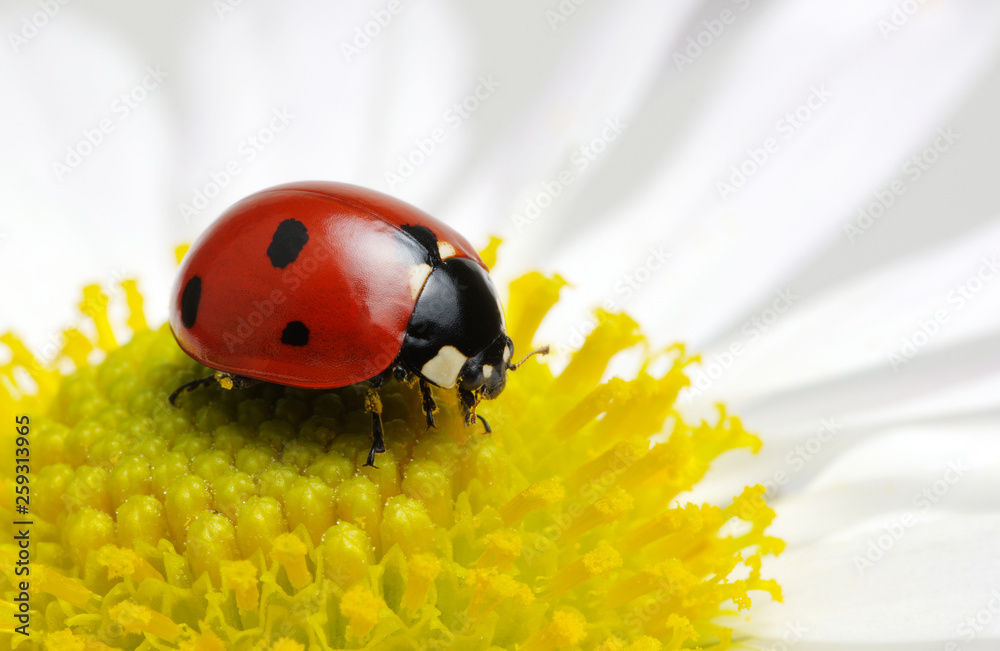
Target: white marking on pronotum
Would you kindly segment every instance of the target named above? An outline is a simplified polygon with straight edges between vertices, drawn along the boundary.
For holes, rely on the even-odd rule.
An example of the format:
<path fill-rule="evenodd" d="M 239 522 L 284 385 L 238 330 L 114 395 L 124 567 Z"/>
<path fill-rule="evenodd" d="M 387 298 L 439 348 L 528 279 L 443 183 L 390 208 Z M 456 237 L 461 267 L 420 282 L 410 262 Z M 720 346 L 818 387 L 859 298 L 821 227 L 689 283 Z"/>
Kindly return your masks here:
<path fill-rule="evenodd" d="M 508 364 L 512 356 L 512 349 L 509 345 L 504 348 L 503 358 L 504 364 Z"/>
<path fill-rule="evenodd" d="M 438 241 L 439 256 L 442 260 L 447 259 L 456 255 L 456 252 L 454 248 L 450 243 L 443 241 Z"/>
<path fill-rule="evenodd" d="M 447 344 L 441 348 L 436 356 L 425 364 L 421 370 L 421 374 L 427 379 L 442 388 L 451 388 L 456 385 L 460 371 L 467 359 L 458 349 Z"/>
<path fill-rule="evenodd" d="M 484 365 L 482 369 L 484 378 L 487 380 L 492 376 L 494 370 L 492 365 Z"/>
<path fill-rule="evenodd" d="M 409 281 L 411 296 L 415 301 L 417 299 L 424 285 L 424 284 L 432 269 L 427 263 L 422 263 L 410 267 L 409 274 Z"/>

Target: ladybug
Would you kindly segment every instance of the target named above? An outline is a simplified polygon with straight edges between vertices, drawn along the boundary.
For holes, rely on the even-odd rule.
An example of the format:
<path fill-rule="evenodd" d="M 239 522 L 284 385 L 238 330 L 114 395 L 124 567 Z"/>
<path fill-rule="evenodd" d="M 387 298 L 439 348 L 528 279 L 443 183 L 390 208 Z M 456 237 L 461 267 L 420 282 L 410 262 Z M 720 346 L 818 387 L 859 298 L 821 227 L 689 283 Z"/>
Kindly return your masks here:
<path fill-rule="evenodd" d="M 321 390 L 366 382 L 366 410 L 372 414 L 373 442 L 365 465 L 373 465 L 375 453 L 385 452 L 378 390 L 390 377 L 419 387 L 428 428 L 433 426 L 436 407 L 430 386 L 457 390 L 467 426 L 476 423 L 476 407 L 482 399 L 495 399 L 504 389 L 507 375 L 533 354 L 549 352 L 546 346 L 512 364 L 513 342 L 506 333 L 503 310 L 486 265 L 463 235 L 410 204 L 372 190 L 347 184 L 314 181 L 275 186 L 244 198 L 221 215 L 187 252 L 172 291 L 169 324 L 177 343 L 188 355 L 217 373 L 182 385 L 168 397 L 172 405 L 181 393 L 217 381 L 225 388 L 243 388 L 262 381 Z"/>

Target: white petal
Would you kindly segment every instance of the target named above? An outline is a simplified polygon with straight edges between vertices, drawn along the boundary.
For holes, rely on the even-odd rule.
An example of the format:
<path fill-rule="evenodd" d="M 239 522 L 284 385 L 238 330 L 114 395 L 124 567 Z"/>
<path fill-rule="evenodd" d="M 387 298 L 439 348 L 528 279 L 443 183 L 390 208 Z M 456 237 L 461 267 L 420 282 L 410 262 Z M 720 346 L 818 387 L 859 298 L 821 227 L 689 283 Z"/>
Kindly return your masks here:
<path fill-rule="evenodd" d="M 977 639 L 995 641 L 1000 635 L 1000 597 L 993 601 L 992 591 L 1000 590 L 1000 557 L 995 542 L 1000 510 L 1000 447 L 992 421 L 934 427 L 918 425 L 871 436 L 844 428 L 825 438 L 812 436 L 812 444 L 800 447 L 787 462 L 776 468 L 791 479 L 776 487 L 781 490 L 799 483 L 800 489 L 775 501 L 777 516 L 771 532 L 790 542 L 780 558 L 765 560 L 764 572 L 782 583 L 785 605 L 757 602 L 748 630 L 762 637 L 755 645 L 764 649 L 794 628 L 803 644 L 834 643 L 898 644 L 937 640 L 941 649 L 946 640 L 965 642 L 969 630 L 964 626 L 967 616 L 984 616 Z M 841 448 L 831 461 L 830 447 Z"/>
<path fill-rule="evenodd" d="M 936 357 L 958 357 L 946 351 L 1000 329 L 1000 219 L 955 241 L 876 269 L 853 281 L 839 285 L 819 296 L 803 296 L 791 291 L 792 301 L 774 301 L 781 313 L 769 306 L 742 329 L 704 352 L 705 367 L 695 372 L 695 386 L 707 401 L 724 395 L 744 413 L 765 395 L 773 399 L 783 393 L 815 385 L 817 398 L 836 413 L 872 408 L 873 393 L 857 390 L 866 376 L 884 387 L 895 387 L 895 395 L 902 399 L 917 391 L 948 388 L 957 378 L 940 372 L 938 364 L 927 374 L 920 369 Z M 849 398 L 854 402 L 837 404 L 841 399 L 828 385 L 834 378 L 853 377 Z M 793 406 L 798 413 L 815 413 L 815 400 L 799 398 Z M 891 397 L 883 390 L 877 397 L 881 407 Z M 782 418 L 795 417 L 784 405 Z M 739 355 L 732 355 L 733 345 L 740 345 Z M 977 373 L 989 372 L 989 366 L 982 366 Z"/>
<path fill-rule="evenodd" d="M 525 3 L 513 14 L 505 4 L 501 15 L 489 16 L 493 23 L 503 21 L 502 30 L 490 29 L 481 38 L 517 42 L 515 55 L 496 62 L 505 85 L 497 100 L 505 103 L 505 112 L 492 120 L 471 168 L 451 185 L 458 198 L 445 214 L 460 218 L 472 212 L 506 236 L 503 265 L 515 270 L 549 259 L 549 244 L 558 243 L 578 221 L 567 209 L 575 203 L 573 198 L 602 180 L 602 169 L 610 155 L 603 152 L 618 147 L 631 125 L 631 117 L 640 111 L 663 66 L 668 47 L 686 25 L 688 14 L 698 3 L 694 0 L 660 4 L 639 0 L 628 0 L 611 4 L 588 3 L 564 22 L 556 22 L 536 3 Z M 514 223 L 515 216 L 525 217 L 530 201 L 546 191 L 545 182 L 556 196 L 551 208 L 545 206 L 527 227 Z M 599 158 L 581 152 L 581 148 L 595 141 L 602 150 Z"/>
<path fill-rule="evenodd" d="M 937 4 L 934 12 L 897 38 L 884 41 L 872 25 L 889 7 L 887 3 L 853 3 L 835 23 L 808 3 L 785 2 L 769 6 L 767 19 L 749 23 L 718 83 L 707 88 L 700 110 L 682 136 L 670 144 L 667 157 L 632 203 L 616 210 L 617 220 L 593 231 L 552 261 L 555 268 L 586 269 L 575 277 L 589 285 L 576 304 L 560 308 L 575 311 L 598 296 L 630 309 L 663 332 L 697 346 L 741 322 L 733 319 L 784 286 L 783 279 L 832 240 L 843 236 L 840 226 L 881 185 L 900 174 L 906 158 L 931 143 L 965 92 L 980 76 L 996 47 L 997 7 Z M 717 185 L 748 157 L 747 148 L 759 147 L 771 136 L 781 147 L 739 192 L 722 200 Z M 675 254 L 669 265 L 652 273 L 638 291 L 620 291 L 623 279 L 643 265 L 650 244 L 665 246 Z M 815 86 L 824 84 L 833 96 L 790 136 L 776 121 L 806 103 Z M 569 205 L 571 213 L 586 207 Z"/>
<path fill-rule="evenodd" d="M 162 183 L 167 174 L 169 153 L 166 80 L 148 70 L 157 67 L 129 42 L 85 16 L 70 17 L 71 8 L 66 7 L 14 56 L 6 48 L 2 57 L 16 57 L 16 65 L 0 65 L 0 82 L 5 90 L 5 100 L 0 103 L 0 121 L 7 126 L 0 166 L 0 203 L 4 207 L 0 222 L 3 281 L 0 285 L 0 331 L 16 330 L 36 352 L 49 361 L 60 351 L 59 329 L 84 325 L 76 309 L 82 284 L 96 282 L 112 293 L 123 278 L 141 277 L 149 317 L 155 322 L 166 318 L 166 297 L 172 274 L 172 253 L 167 232 L 167 212 Z M 20 25 L 21 14 L 11 8 L 4 12 L 3 24 Z"/>
<path fill-rule="evenodd" d="M 1000 511 L 1000 443 L 995 435 L 995 424 L 985 421 L 977 425 L 953 424 L 947 427 L 916 425 L 866 437 L 862 433 L 845 430 L 837 435 L 845 437 L 841 452 L 832 459 L 824 459 L 814 452 L 824 447 L 821 439 L 816 445 L 800 447 L 785 468 L 791 476 L 810 480 L 806 487 L 777 501 L 779 512 L 775 532 L 793 544 L 818 538 L 842 528 L 849 528 L 864 520 L 899 511 L 939 514 L 943 512 Z"/>
<path fill-rule="evenodd" d="M 943 649 L 948 640 L 962 645 L 974 638 L 986 649 L 1000 643 L 1000 554 L 997 550 L 996 533 L 1000 527 L 1000 514 L 949 515 L 920 521 L 908 527 L 892 517 L 866 523 L 805 546 L 788 550 L 779 558 L 765 562 L 764 571 L 782 582 L 785 604 L 773 604 L 761 599 L 747 629 L 767 639 L 780 639 L 791 622 L 806 628 L 801 639 L 804 643 L 881 644 L 914 644 L 903 648 L 929 648 L 921 645 L 934 640 L 936 649 Z"/>
<path fill-rule="evenodd" d="M 385 10 L 384 1 L 346 4 L 311 2 L 282 6 L 246 3 L 226 18 L 224 30 L 211 12 L 203 12 L 194 26 L 182 64 L 186 74 L 180 77 L 185 134 L 174 204 L 192 203 L 198 193 L 223 185 L 185 230 L 190 237 L 199 232 L 226 206 L 255 190 L 282 182 L 316 178 L 356 183 L 392 193 L 430 208 L 427 198 L 443 174 L 460 163 L 461 145 L 453 136 L 445 112 L 477 87 L 477 70 L 453 8 L 441 3 L 408 3 L 382 27 L 371 13 Z M 438 129 L 446 131 L 449 138 L 407 174 L 399 172 L 399 156 L 407 158 Z M 278 123 L 266 142 L 257 137 L 268 129 L 277 112 L 290 114 L 288 124 Z M 215 180 L 231 163 L 239 170 L 227 184 Z M 386 187 L 386 172 L 401 175 L 401 183 Z"/>

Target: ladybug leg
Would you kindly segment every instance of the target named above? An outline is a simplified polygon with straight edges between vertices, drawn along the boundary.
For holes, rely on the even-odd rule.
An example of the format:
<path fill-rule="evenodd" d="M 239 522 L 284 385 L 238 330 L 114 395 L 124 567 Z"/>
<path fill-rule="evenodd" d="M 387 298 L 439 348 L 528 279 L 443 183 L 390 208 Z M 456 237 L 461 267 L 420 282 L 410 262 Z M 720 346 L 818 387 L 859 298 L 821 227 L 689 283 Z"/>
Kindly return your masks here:
<path fill-rule="evenodd" d="M 392 377 L 399 382 L 411 387 L 413 386 L 415 378 L 407 371 L 405 367 L 400 364 L 397 364 L 391 368 Z"/>
<path fill-rule="evenodd" d="M 205 386 L 211 385 L 215 380 L 225 389 L 242 389 L 259 383 L 259 380 L 243 376 L 235 375 L 224 372 L 218 371 L 212 375 L 197 379 L 187 383 L 179 387 L 169 396 L 168 400 L 172 406 L 177 407 L 176 400 L 181 393 L 189 391 Z"/>
<path fill-rule="evenodd" d="M 374 457 L 376 453 L 381 453 L 385 451 L 381 414 L 382 410 L 382 405 L 378 392 L 378 388 L 373 386 L 368 389 L 365 399 L 365 411 L 372 413 L 373 435 L 373 442 L 366 461 L 364 465 L 375 467 L 374 462 Z"/>
<path fill-rule="evenodd" d="M 459 388 L 459 395 L 463 411 L 465 422 L 467 426 L 475 423 L 477 417 L 475 411 L 478 401 L 478 400 L 473 392 Z"/>
<path fill-rule="evenodd" d="M 459 388 L 459 392 L 460 400 L 462 405 L 465 418 L 465 422 L 467 426 L 475 424 L 477 420 L 476 408 L 479 402 L 479 398 L 474 392 Z M 485 433 L 491 433 L 492 431 L 489 425 L 481 416 L 477 418 L 483 422 Z"/>
<path fill-rule="evenodd" d="M 385 452 L 381 415 L 372 411 L 373 429 L 373 443 L 368 454 L 365 466 L 370 466 L 377 469 L 374 463 L 375 454 Z"/>
<path fill-rule="evenodd" d="M 425 414 L 428 428 L 435 428 L 434 412 L 438 409 L 431 393 L 430 386 L 425 380 L 421 379 L 419 383 L 422 400 L 422 408 Z"/>
<path fill-rule="evenodd" d="M 180 394 L 189 391 L 205 386 L 211 385 L 215 380 L 215 375 L 210 375 L 210 376 L 199 378 L 183 384 L 171 393 L 168 400 L 172 406 L 177 407 L 176 400 Z"/>

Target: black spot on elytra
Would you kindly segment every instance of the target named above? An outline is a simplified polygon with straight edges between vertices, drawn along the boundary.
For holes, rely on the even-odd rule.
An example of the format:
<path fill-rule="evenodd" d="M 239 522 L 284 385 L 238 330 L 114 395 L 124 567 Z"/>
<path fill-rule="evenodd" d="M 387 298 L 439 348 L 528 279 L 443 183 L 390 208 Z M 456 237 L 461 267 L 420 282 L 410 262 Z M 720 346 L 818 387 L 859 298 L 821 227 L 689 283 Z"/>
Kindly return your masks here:
<path fill-rule="evenodd" d="M 181 298 L 181 320 L 184 326 L 189 329 L 195 325 L 198 313 L 201 295 L 201 287 L 202 285 L 200 276 L 195 275 L 188 280 L 183 290 Z"/>
<path fill-rule="evenodd" d="M 283 344 L 294 346 L 304 346 L 308 343 L 310 334 L 309 330 L 302 321 L 291 321 L 285 327 L 282 333 L 281 340 Z"/>
<path fill-rule="evenodd" d="M 271 242 L 266 252 L 273 266 L 280 268 L 284 268 L 295 260 L 309 239 L 308 231 L 303 223 L 295 219 L 286 219 L 280 223 L 275 231 Z"/>
<path fill-rule="evenodd" d="M 441 262 L 438 246 L 438 238 L 428 227 L 420 225 L 402 225 L 401 230 L 415 239 L 427 252 L 430 259 L 431 266 L 435 266 Z"/>

